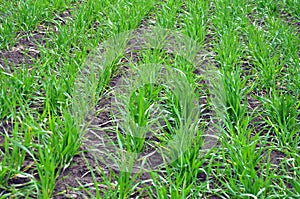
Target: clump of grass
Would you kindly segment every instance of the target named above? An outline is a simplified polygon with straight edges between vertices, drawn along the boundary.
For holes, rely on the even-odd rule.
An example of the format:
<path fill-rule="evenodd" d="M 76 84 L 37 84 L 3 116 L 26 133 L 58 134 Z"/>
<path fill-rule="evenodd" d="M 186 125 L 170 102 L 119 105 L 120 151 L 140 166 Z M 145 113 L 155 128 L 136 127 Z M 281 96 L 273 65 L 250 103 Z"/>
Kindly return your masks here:
<path fill-rule="evenodd" d="M 264 108 L 265 112 L 264 112 L 266 123 L 272 128 L 271 132 L 274 132 L 276 136 L 275 137 L 280 147 L 288 149 L 297 150 L 299 140 L 296 135 L 299 130 L 299 123 L 297 119 L 299 112 L 297 105 L 297 98 L 288 94 L 281 94 L 277 92 L 272 92 L 270 98 L 264 97 L 259 98 L 263 103 Z"/>
<path fill-rule="evenodd" d="M 177 21 L 177 16 L 180 9 L 183 4 L 183 2 L 179 0 L 169 0 L 171 1 L 159 2 L 158 5 L 158 10 L 157 8 L 155 13 L 156 17 L 156 24 L 157 26 L 169 29 L 173 29 Z"/>
<path fill-rule="evenodd" d="M 191 38 L 199 43 L 199 45 L 203 45 L 204 43 L 205 37 L 207 33 L 208 13 L 209 3 L 208 1 L 196 1 L 194 2 L 190 2 L 186 4 L 187 8 L 186 12 L 183 14 L 185 14 L 184 21 L 183 26 L 184 24 L 184 32 Z"/>

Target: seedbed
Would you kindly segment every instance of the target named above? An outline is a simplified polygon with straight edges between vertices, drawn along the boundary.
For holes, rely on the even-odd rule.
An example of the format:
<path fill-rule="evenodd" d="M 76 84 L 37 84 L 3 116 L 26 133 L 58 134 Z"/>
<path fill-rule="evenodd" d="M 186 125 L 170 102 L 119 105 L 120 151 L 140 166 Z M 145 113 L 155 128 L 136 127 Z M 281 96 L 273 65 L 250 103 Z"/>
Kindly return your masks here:
<path fill-rule="evenodd" d="M 298 0 L 275 1 L 263 0 L 254 1 L 222 0 L 187 1 L 175 0 L 166 1 L 150 0 L 96 0 L 72 1 L 68 0 L 40 1 L 29 0 L 17 2 L 4 0 L 0 7 L 0 198 L 212 198 L 300 198 L 300 192 L 300 61 L 299 17 L 300 4 Z"/>

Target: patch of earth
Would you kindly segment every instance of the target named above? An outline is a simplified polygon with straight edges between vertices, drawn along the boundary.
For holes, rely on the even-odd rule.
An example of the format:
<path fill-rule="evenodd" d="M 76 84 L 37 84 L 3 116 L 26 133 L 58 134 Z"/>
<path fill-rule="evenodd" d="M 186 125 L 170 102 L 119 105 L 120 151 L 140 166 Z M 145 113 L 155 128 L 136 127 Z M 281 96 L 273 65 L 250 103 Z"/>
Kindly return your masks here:
<path fill-rule="evenodd" d="M 40 53 L 38 50 L 35 42 L 41 41 L 44 36 L 38 32 L 36 31 L 29 36 L 24 36 L 9 50 L 0 52 L 0 65 L 5 71 L 12 72 L 14 71 L 16 67 L 26 64 L 27 65 L 32 64 L 34 60 L 39 58 Z"/>
<path fill-rule="evenodd" d="M 84 191 L 74 191 L 74 188 L 78 188 L 82 186 L 89 188 L 94 186 L 93 182 L 93 178 L 91 173 L 85 161 L 86 160 L 89 164 L 91 168 L 95 168 L 100 166 L 104 174 L 109 174 L 109 169 L 104 165 L 100 164 L 96 162 L 94 157 L 89 153 L 82 153 L 85 155 L 80 154 L 74 156 L 71 164 L 68 168 L 61 172 L 56 183 L 53 196 L 54 199 L 75 198 L 82 199 L 86 198 L 87 193 Z M 96 181 L 100 181 L 102 180 L 101 176 L 94 172 Z M 96 194 L 91 189 L 92 194 Z M 85 150 L 83 147 L 81 150 Z M 102 187 L 105 188 L 107 187 Z"/>
<path fill-rule="evenodd" d="M 38 45 L 45 46 L 47 39 L 47 33 L 51 32 L 58 32 L 57 24 L 65 24 L 67 20 L 73 19 L 72 18 L 70 10 L 71 9 L 67 9 L 67 10 L 63 12 L 55 15 L 57 16 L 53 19 L 58 22 L 56 24 L 51 22 L 45 21 L 38 25 L 36 30 L 27 33 L 21 32 L 17 33 L 15 40 L 18 40 L 14 46 L 11 49 L 0 52 L 0 68 L 2 68 L 6 71 L 14 71 L 17 66 L 24 65 L 29 65 L 34 63 L 34 61 L 39 59 L 40 53 L 38 49 Z M 77 4 L 74 4 L 74 9 Z"/>

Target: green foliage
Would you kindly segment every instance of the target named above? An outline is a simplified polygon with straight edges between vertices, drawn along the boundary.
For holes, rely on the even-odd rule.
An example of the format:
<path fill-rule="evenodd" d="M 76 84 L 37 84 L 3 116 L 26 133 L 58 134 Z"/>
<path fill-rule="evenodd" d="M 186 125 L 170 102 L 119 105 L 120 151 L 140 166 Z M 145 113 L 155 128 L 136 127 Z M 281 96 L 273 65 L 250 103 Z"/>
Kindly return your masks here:
<path fill-rule="evenodd" d="M 70 166 L 75 155 L 80 154 L 85 138 L 85 134 L 91 122 L 89 116 L 98 116 L 94 110 L 100 100 L 111 96 L 119 85 L 111 86 L 118 77 L 124 75 L 121 65 L 134 72 L 125 78 L 125 93 L 121 87 L 116 96 L 117 103 L 113 104 L 109 126 L 99 129 L 104 133 L 108 132 L 113 139 L 109 141 L 116 151 L 106 154 L 111 161 L 103 161 L 96 155 L 94 164 L 82 153 L 89 172 L 83 175 L 91 175 L 92 183 L 79 182 L 80 186 L 68 188 L 85 198 L 208 198 L 215 195 L 224 198 L 300 198 L 299 134 L 300 130 L 300 81 L 299 60 L 300 42 L 298 28 L 300 5 L 298 0 L 273 1 L 269 0 L 252 1 L 224 0 L 203 1 L 191 0 L 186 1 L 176 0 L 164 1 L 144 0 L 87 0 L 83 1 L 65 0 L 40 0 L 12 1 L 2 0 L 0 8 L 0 127 L 0 198 L 56 198 L 55 188 L 58 178 Z M 140 26 L 147 29 L 147 22 L 157 27 L 170 29 L 165 33 L 172 33 L 178 30 L 195 42 L 181 41 L 177 45 L 162 49 L 165 44 L 171 44 L 174 38 L 167 38 L 167 42 L 159 41 L 165 36 L 163 31 L 156 35 L 150 49 L 135 50 L 133 60 L 128 60 L 123 50 L 131 39 L 126 33 Z M 146 164 L 146 159 L 155 153 L 160 153 L 163 157 L 160 163 L 152 167 Z M 209 135 L 211 131 L 218 143 L 208 150 L 203 149 Z M 19 55 L 24 59 L 22 63 L 14 63 L 9 55 Z M 200 70 L 211 67 L 220 69 L 207 75 Z M 100 42 L 104 42 L 105 52 L 98 48 Z M 196 64 L 192 63 L 195 57 L 200 59 Z M 33 50 L 38 56 L 31 57 Z M 115 41 L 118 45 L 108 46 Z M 196 43 L 200 48 L 193 48 Z M 14 183 L 21 179 L 22 183 Z M 31 42 L 29 47 L 25 42 Z"/>

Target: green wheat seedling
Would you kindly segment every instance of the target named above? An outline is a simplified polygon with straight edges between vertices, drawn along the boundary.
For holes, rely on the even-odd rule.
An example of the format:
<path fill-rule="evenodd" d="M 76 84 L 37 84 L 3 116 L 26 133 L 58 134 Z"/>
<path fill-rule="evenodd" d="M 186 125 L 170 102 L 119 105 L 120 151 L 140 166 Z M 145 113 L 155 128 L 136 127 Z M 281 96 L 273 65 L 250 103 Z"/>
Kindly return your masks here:
<path fill-rule="evenodd" d="M 188 36 L 192 38 L 200 44 L 198 45 L 203 45 L 204 43 L 205 37 L 207 33 L 207 28 L 206 26 L 208 22 L 208 16 L 207 18 L 208 12 L 209 2 L 207 1 L 197 1 L 193 2 L 187 3 L 187 10 L 185 14 L 186 14 L 184 20 L 184 31 Z"/>
<path fill-rule="evenodd" d="M 217 116 L 221 119 L 223 124 L 231 135 L 229 136 L 238 136 L 240 128 L 245 128 L 244 124 L 244 120 L 248 113 L 247 108 L 245 105 L 245 98 L 244 96 L 248 94 L 251 89 L 246 87 L 247 79 L 241 80 L 239 70 L 231 72 L 224 72 L 224 74 L 213 74 L 220 77 L 219 78 L 213 77 L 212 87 L 212 92 L 215 97 L 213 101 L 213 107 L 216 112 Z"/>
<path fill-rule="evenodd" d="M 204 161 L 199 158 L 201 154 L 200 150 L 203 144 L 202 135 L 202 131 L 200 128 L 200 108 L 198 107 L 194 87 L 188 80 L 187 76 L 180 69 L 172 69 L 175 71 L 169 71 L 172 80 L 179 80 L 170 84 L 163 84 L 166 86 L 168 85 L 169 89 L 165 90 L 165 94 L 162 98 L 163 102 L 163 108 L 167 110 L 167 117 L 165 118 L 166 126 L 160 134 L 161 143 L 159 147 L 164 148 L 164 143 L 167 143 L 166 151 L 163 152 L 166 163 L 161 167 L 166 171 L 156 170 L 151 172 L 151 174 L 155 188 L 149 190 L 154 196 L 152 197 L 163 198 L 170 198 L 201 197 L 204 187 L 200 186 L 197 181 L 197 175 L 201 172 L 206 172 L 201 167 Z"/>
<path fill-rule="evenodd" d="M 136 0 L 132 1 L 121 1 L 117 3 L 113 4 L 110 5 L 108 10 L 104 12 L 108 13 L 110 17 L 106 20 L 104 22 L 109 28 L 112 34 L 116 34 L 136 28 L 145 15 L 147 15 L 153 7 L 155 1 L 151 0 L 142 1 L 140 0 Z M 130 20 L 128 20 L 128 16 L 131 16 Z"/>
<path fill-rule="evenodd" d="M 16 122 L 13 129 L 12 134 L 13 135 L 9 135 L 6 131 L 4 135 L 2 134 L 1 136 L 4 136 L 4 141 L 3 145 L 4 149 L 3 153 L 1 150 L 2 155 L 1 174 L 0 179 L 1 177 L 1 182 L 3 182 L 3 186 L 8 183 L 9 179 L 10 179 L 16 174 L 21 173 L 21 169 L 25 159 L 26 153 L 24 150 L 20 149 L 16 143 L 21 143 L 25 146 L 28 147 L 32 138 L 31 129 L 28 129 L 24 122 L 20 126 L 20 124 Z M 9 159 L 7 158 L 10 157 Z"/>
<path fill-rule="evenodd" d="M 117 110 L 121 110 L 119 114 L 116 119 L 122 121 L 119 127 L 125 135 L 126 139 L 125 143 L 131 144 L 124 148 L 130 151 L 140 153 L 143 148 L 143 144 L 145 140 L 147 132 L 148 134 L 152 134 L 151 126 L 152 126 L 157 122 L 159 118 L 153 118 L 152 114 L 156 114 L 159 117 L 157 114 L 157 99 L 160 92 L 161 88 L 155 86 L 157 79 L 156 81 L 158 75 L 160 66 L 152 65 L 145 65 L 143 66 L 135 67 L 136 75 L 132 75 L 131 80 L 121 83 L 123 84 L 118 89 L 116 99 L 116 104 Z"/>
<path fill-rule="evenodd" d="M 299 0 L 290 0 L 288 1 L 282 2 L 283 6 L 283 9 L 287 12 L 291 14 L 295 19 L 295 20 L 299 19 L 300 14 L 299 9 L 300 11 Z"/>
<path fill-rule="evenodd" d="M 270 98 L 262 97 L 259 99 L 263 102 L 264 110 L 265 120 L 268 125 L 274 130 L 271 130 L 275 133 L 278 144 L 280 147 L 288 149 L 297 150 L 299 147 L 297 143 L 300 143 L 299 138 L 297 138 L 297 134 L 300 131 L 299 122 L 296 117 L 299 115 L 299 110 L 298 110 L 296 97 L 288 94 L 281 94 L 277 92 L 272 92 Z"/>
<path fill-rule="evenodd" d="M 173 124 L 173 128 L 168 128 L 168 131 L 164 131 L 165 136 L 170 138 L 174 137 L 174 134 L 184 134 L 184 136 L 178 139 L 181 140 L 174 140 L 170 141 L 175 145 L 171 145 L 175 148 L 172 148 L 174 152 L 170 156 L 176 157 L 176 160 L 171 163 L 165 165 L 158 170 L 155 170 L 150 173 L 152 177 L 153 182 L 155 186 L 149 190 L 151 194 L 154 198 L 172 198 L 201 197 L 204 192 L 206 192 L 206 183 L 199 183 L 197 178 L 198 174 L 207 172 L 203 169 L 203 164 L 210 154 L 203 155 L 201 152 L 201 148 L 203 143 L 202 139 L 202 134 L 201 130 L 191 129 L 184 131 L 181 130 Z M 194 131 L 195 133 L 193 137 L 192 145 L 188 145 L 184 147 L 185 151 L 180 151 L 180 144 L 182 144 L 182 139 L 186 139 L 187 135 L 189 131 Z M 172 129 L 173 132 L 168 132 Z M 198 126 L 195 128 L 199 128 Z M 180 118 L 179 121 L 180 124 Z"/>
<path fill-rule="evenodd" d="M 176 17 L 180 8 L 183 4 L 183 2 L 179 0 L 169 0 L 171 1 L 161 2 L 157 4 L 161 7 L 160 8 L 156 10 L 156 25 L 159 27 L 171 29 L 173 29 L 176 23 L 177 17 Z"/>
<path fill-rule="evenodd" d="M 237 197 L 238 195 L 246 197 L 247 196 L 260 197 L 266 194 L 270 186 L 270 181 L 265 181 L 265 177 L 261 177 L 262 173 L 258 172 L 266 172 L 266 177 L 270 178 L 272 177 L 269 166 L 268 168 L 269 162 L 265 163 L 266 167 L 262 167 L 257 170 L 257 165 L 261 164 L 264 165 L 262 162 L 263 155 L 262 148 L 257 148 L 257 144 L 262 145 L 266 143 L 266 140 L 259 140 L 259 133 L 252 137 L 252 129 L 248 127 L 252 117 L 249 114 L 247 108 L 244 104 L 245 100 L 244 96 L 248 93 L 247 88 L 245 85 L 246 80 L 241 80 L 240 77 L 238 70 L 231 73 L 226 73 L 222 75 L 221 81 L 223 81 L 221 94 L 216 95 L 218 104 L 215 106 L 217 111 L 221 111 L 222 114 L 218 113 L 218 115 L 224 115 L 220 119 L 225 128 L 221 128 L 222 136 L 221 142 L 222 144 L 222 159 L 226 164 L 223 177 L 218 177 L 223 186 L 231 190 L 230 195 L 233 197 Z"/>
<path fill-rule="evenodd" d="M 0 28 L 0 42 L 1 40 L 0 48 L 3 49 L 7 49 L 12 42 L 11 39 L 11 37 L 15 37 L 16 34 L 14 32 L 15 27 L 13 25 L 12 19 L 10 18 L 6 18 L 1 21 Z"/>
<path fill-rule="evenodd" d="M 265 35 L 263 36 L 259 36 L 261 31 L 257 30 L 254 26 L 253 28 L 249 28 L 249 37 L 253 39 L 250 40 L 250 42 L 248 45 L 252 56 L 254 60 L 255 66 L 259 75 L 261 83 L 260 88 L 267 87 L 274 85 L 274 80 L 275 74 L 279 71 L 277 71 L 276 67 L 279 57 L 276 55 L 271 58 L 271 53 L 273 50 L 270 46 L 266 46 L 265 44 L 270 42 Z"/>
<path fill-rule="evenodd" d="M 38 145 L 32 143 L 33 138 L 35 138 L 38 134 L 37 130 L 32 128 L 32 125 L 34 122 L 30 116 L 23 118 L 23 121 L 14 121 L 14 123 L 12 131 L 12 135 L 7 132 L 4 136 L 4 144 L 3 142 L 4 151 L 0 154 L 4 155 L 2 161 L 0 168 L 1 172 L 1 177 L 2 181 L 1 188 L 4 192 L 4 196 L 9 197 L 30 197 L 37 194 L 38 189 L 38 182 L 35 178 L 33 173 L 35 169 L 33 162 L 36 163 L 36 160 L 32 152 L 35 150 Z M 19 178 L 24 179 L 24 182 L 19 184 L 14 184 L 8 187 L 9 181 Z M 24 165 L 25 159 L 32 162 Z"/>

